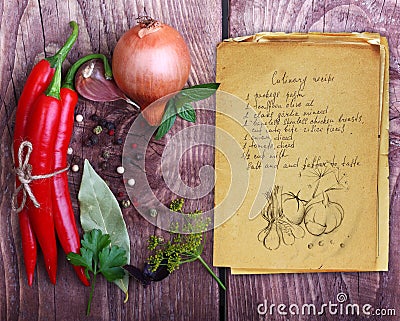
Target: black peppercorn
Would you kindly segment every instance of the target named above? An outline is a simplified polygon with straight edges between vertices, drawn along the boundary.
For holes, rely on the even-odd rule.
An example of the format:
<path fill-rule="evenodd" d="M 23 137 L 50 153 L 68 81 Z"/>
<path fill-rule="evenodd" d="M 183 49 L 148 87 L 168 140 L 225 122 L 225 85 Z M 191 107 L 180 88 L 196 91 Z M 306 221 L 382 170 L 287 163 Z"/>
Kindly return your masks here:
<path fill-rule="evenodd" d="M 100 163 L 100 167 L 102 170 L 106 170 L 108 167 L 108 163 L 105 161 L 104 161 Z"/>
<path fill-rule="evenodd" d="M 116 127 L 114 123 L 112 122 L 106 122 L 105 127 L 106 128 L 109 130 L 115 130 Z"/>
<path fill-rule="evenodd" d="M 96 135 L 91 135 L 86 142 L 85 145 L 89 147 L 90 146 L 92 146 L 98 144 L 99 140 L 98 136 Z"/>
<path fill-rule="evenodd" d="M 106 127 L 107 121 L 106 120 L 102 118 L 103 119 L 99 119 L 98 124 L 99 125 L 102 127 Z"/>

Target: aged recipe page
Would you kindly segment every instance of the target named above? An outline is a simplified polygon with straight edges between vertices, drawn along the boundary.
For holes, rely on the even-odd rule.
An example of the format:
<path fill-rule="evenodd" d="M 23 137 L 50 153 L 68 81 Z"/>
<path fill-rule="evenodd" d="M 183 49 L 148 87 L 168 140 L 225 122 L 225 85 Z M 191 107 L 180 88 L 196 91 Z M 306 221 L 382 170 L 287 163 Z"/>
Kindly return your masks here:
<path fill-rule="evenodd" d="M 214 252 L 214 265 L 232 267 L 232 273 L 265 273 L 327 271 L 370 271 L 387 269 L 388 254 L 388 166 L 387 162 L 388 122 L 387 65 L 388 53 L 386 40 L 375 34 L 296 34 L 265 33 L 221 42 L 217 50 L 217 80 L 220 84 L 220 90 L 237 98 L 241 103 L 228 103 L 228 99 L 217 99 L 216 128 L 224 132 L 224 136 L 216 134 L 216 165 Z M 229 151 L 228 140 L 234 141 L 239 148 Z M 234 183 L 234 177 L 246 178 L 245 184 Z M 224 149 L 229 152 L 218 152 L 219 146 Z"/>

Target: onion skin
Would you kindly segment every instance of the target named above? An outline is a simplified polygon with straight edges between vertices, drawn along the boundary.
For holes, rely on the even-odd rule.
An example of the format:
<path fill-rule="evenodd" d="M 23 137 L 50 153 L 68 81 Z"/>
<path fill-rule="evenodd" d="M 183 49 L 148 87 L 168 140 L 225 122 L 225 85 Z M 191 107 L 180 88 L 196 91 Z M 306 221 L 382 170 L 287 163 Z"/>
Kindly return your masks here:
<path fill-rule="evenodd" d="M 166 105 L 171 95 L 169 95 L 156 101 L 147 106 L 146 108 L 141 111 L 142 115 L 147 122 L 150 126 L 158 126 L 161 124 Z"/>
<path fill-rule="evenodd" d="M 166 24 L 158 23 L 156 27 L 147 27 L 142 24 L 137 25 L 129 30 L 121 36 L 114 50 L 112 61 L 112 68 L 115 81 L 120 89 L 131 99 L 137 103 L 143 111 L 150 104 L 158 99 L 170 94 L 181 90 L 187 82 L 189 76 L 191 65 L 190 52 L 184 40 L 178 31 Z"/>

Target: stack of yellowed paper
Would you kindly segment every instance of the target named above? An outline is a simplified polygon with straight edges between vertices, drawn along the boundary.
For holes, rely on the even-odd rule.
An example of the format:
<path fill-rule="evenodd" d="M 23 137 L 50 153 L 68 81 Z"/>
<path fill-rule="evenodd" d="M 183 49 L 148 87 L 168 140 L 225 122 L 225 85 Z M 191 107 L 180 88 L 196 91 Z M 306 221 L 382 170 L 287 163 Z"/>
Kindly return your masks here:
<path fill-rule="evenodd" d="M 388 147 L 388 48 L 386 39 L 377 34 L 365 33 L 322 34 L 318 33 L 303 34 L 262 33 L 251 36 L 223 41 L 217 48 L 217 80 L 221 85 L 217 97 L 216 122 L 214 266 L 231 267 L 232 274 L 283 273 L 345 271 L 380 271 L 388 269 L 389 226 Z"/>

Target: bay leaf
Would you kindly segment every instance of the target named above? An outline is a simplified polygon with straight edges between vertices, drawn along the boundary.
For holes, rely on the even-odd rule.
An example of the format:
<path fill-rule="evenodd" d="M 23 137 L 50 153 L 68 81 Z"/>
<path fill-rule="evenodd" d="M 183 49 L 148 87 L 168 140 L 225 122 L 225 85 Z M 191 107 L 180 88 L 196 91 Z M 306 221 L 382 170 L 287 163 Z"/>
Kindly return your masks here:
<path fill-rule="evenodd" d="M 126 253 L 127 260 L 126 264 L 130 263 L 130 241 L 125 222 L 119 205 L 114 195 L 102 178 L 96 172 L 91 165 L 89 161 L 85 158 L 84 167 L 78 198 L 80 207 L 80 220 L 83 230 L 86 232 L 96 229 L 101 230 L 103 234 L 110 234 L 111 245 L 116 245 L 124 249 Z M 113 282 L 126 294 L 125 302 L 128 297 L 129 276 L 126 272 L 124 278 Z"/>

